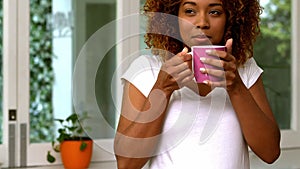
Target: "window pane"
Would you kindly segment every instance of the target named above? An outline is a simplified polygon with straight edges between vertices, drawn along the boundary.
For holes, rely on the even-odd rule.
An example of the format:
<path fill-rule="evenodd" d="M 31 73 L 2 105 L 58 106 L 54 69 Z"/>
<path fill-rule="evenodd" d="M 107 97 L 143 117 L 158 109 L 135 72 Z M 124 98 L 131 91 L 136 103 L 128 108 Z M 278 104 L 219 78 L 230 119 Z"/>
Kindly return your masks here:
<path fill-rule="evenodd" d="M 72 97 L 72 75 L 77 56 L 84 44 L 93 33 L 103 26 L 116 18 L 116 2 L 99 0 L 92 1 L 52 0 L 30 0 L 31 14 L 30 49 L 30 115 L 30 138 L 31 142 L 47 142 L 52 141 L 56 132 L 56 125 L 60 125 L 54 122 L 54 119 L 63 119 L 73 112 Z M 111 79 L 115 69 L 115 49 L 113 48 L 105 57 L 98 69 L 97 78 L 89 76 L 89 63 L 95 58 L 89 58 L 85 64 L 86 71 L 81 80 L 84 84 L 88 81 L 93 81 L 97 87 L 95 93 L 99 107 L 105 119 L 111 126 L 115 126 L 115 109 L 111 97 Z M 114 133 L 107 132 L 106 127 L 99 127 L 92 138 L 112 138 Z M 86 96 L 81 108 L 85 109 L 88 107 L 88 99 L 94 96 Z M 106 122 L 95 121 L 95 126 L 101 126 L 105 126 Z"/>
<path fill-rule="evenodd" d="M 30 128 L 30 141 L 34 143 L 44 142 L 48 142 L 52 141 L 56 132 L 56 123 L 54 123 L 54 118 L 65 118 L 72 112 L 71 97 L 71 82 L 72 60 L 72 41 L 71 18 L 71 1 L 69 0 L 60 1 L 54 0 L 30 0 L 30 21 L 31 26 L 30 37 Z"/>
<path fill-rule="evenodd" d="M 291 121 L 291 0 L 261 0 L 264 10 L 262 15 L 261 26 L 261 36 L 257 41 L 255 45 L 255 57 L 259 64 L 264 70 L 263 78 L 266 89 L 267 95 L 270 101 L 271 106 L 281 129 L 290 129 Z"/>
<path fill-rule="evenodd" d="M 95 79 L 89 75 L 93 73 L 88 63 L 86 75 L 91 80 L 95 83 L 95 94 L 98 106 L 103 118 L 95 118 L 95 120 L 91 120 L 89 121 L 91 129 L 94 130 L 89 132 L 90 136 L 95 139 L 104 138 L 113 138 L 115 134 L 111 132 L 110 128 L 114 128 L 115 125 L 116 111 L 111 92 L 115 86 L 112 84 L 113 76 L 115 72 L 116 68 L 116 49 L 117 48 L 113 47 L 106 53 L 98 68 Z M 100 34 L 93 34 L 104 26 L 109 23 L 115 21 L 116 17 L 116 1 L 112 0 L 110 2 L 106 2 L 98 0 L 98 3 L 92 3 L 86 5 L 86 33 L 88 38 L 94 35 L 97 37 Z M 105 42 L 109 44 L 111 39 L 116 40 L 116 34 L 113 34 L 107 42 L 101 41 L 102 42 L 96 41 L 99 43 L 99 47 L 105 46 Z M 87 62 L 93 62 L 100 54 L 92 54 L 88 55 Z M 99 117 L 96 112 L 99 112 L 93 108 L 91 105 L 89 108 L 91 116 Z M 92 98 L 94 96 L 87 96 L 88 98 Z M 86 42 L 89 39 L 85 39 Z M 84 104 L 88 106 L 88 103 Z M 107 121 L 108 125 L 105 125 Z M 114 30 L 117 28 L 113 28 Z M 93 51 L 90 52 L 93 53 Z"/>
<path fill-rule="evenodd" d="M 0 144 L 2 144 L 3 140 L 2 135 L 3 137 L 3 109 L 2 105 L 3 99 L 3 76 L 2 71 L 3 51 L 2 53 L 3 49 L 2 41 L 3 37 L 3 4 L 2 6 L 3 1 L 1 0 L 0 1 Z"/>
<path fill-rule="evenodd" d="M 39 142 L 50 141 L 53 137 L 54 124 L 53 121 L 53 104 L 52 100 L 53 96 L 54 70 L 52 66 L 56 58 L 53 52 L 53 37 L 50 25 L 50 20 L 48 19 L 52 13 L 52 0 L 30 0 L 30 128 L 31 126 L 30 134 L 30 138 L 31 142 Z"/>

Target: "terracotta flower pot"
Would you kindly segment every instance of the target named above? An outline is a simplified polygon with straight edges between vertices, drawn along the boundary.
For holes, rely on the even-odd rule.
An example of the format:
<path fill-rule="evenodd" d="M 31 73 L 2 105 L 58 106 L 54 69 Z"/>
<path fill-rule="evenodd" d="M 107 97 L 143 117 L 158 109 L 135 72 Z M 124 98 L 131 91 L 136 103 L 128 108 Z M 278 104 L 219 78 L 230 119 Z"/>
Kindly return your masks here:
<path fill-rule="evenodd" d="M 61 158 L 65 169 L 87 169 L 89 166 L 91 160 L 93 147 L 93 141 L 89 139 L 90 140 L 83 140 L 87 145 L 87 147 L 82 151 L 81 152 L 80 147 L 82 143 L 82 141 L 78 140 L 63 141 L 60 146 L 60 148 Z"/>

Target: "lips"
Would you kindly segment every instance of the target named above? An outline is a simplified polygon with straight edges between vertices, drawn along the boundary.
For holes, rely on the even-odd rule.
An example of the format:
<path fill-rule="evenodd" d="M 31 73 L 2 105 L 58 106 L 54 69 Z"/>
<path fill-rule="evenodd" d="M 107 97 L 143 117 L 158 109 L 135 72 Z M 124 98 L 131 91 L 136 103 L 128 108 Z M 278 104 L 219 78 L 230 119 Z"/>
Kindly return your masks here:
<path fill-rule="evenodd" d="M 200 35 L 196 35 L 192 36 L 192 38 L 201 39 L 207 39 L 211 38 L 211 37 L 204 34 L 198 34 Z"/>
<path fill-rule="evenodd" d="M 199 35 L 195 35 L 191 36 L 191 40 L 193 41 L 191 41 L 193 45 L 207 45 L 211 43 L 210 41 L 211 37 L 212 36 L 208 36 L 204 34 L 197 34 Z"/>

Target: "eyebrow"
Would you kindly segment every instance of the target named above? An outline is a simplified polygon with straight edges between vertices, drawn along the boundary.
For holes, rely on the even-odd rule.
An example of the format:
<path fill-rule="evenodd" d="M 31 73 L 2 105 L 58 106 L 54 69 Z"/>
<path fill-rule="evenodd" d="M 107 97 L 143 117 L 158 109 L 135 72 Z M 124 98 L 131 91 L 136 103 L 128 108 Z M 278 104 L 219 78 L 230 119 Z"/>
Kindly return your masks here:
<path fill-rule="evenodd" d="M 189 4 L 195 6 L 197 5 L 196 2 L 190 1 L 186 1 L 188 2 L 184 2 L 182 6 L 187 5 L 185 4 Z M 222 6 L 222 3 L 211 3 L 207 6 L 211 7 L 218 6 Z"/>

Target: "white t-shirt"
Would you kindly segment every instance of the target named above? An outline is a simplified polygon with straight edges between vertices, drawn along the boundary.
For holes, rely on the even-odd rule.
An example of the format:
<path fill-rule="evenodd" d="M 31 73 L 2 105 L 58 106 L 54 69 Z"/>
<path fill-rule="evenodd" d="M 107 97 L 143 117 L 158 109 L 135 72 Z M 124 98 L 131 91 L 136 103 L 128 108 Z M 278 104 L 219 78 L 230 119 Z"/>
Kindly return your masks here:
<path fill-rule="evenodd" d="M 205 97 L 200 96 L 188 88 L 184 87 L 174 92 L 171 97 L 167 111 L 167 115 L 165 121 L 162 134 L 160 135 L 161 139 L 155 155 L 150 161 L 150 169 L 181 169 L 185 168 L 192 169 L 250 169 L 248 149 L 243 137 L 239 123 L 225 88 L 216 88 Z M 153 56 L 143 55 L 134 60 L 122 77 L 131 83 L 136 87 L 147 97 L 156 81 L 162 63 L 159 56 Z M 262 71 L 258 66 L 253 58 L 250 58 L 238 71 L 246 87 L 249 88 L 256 82 Z"/>

